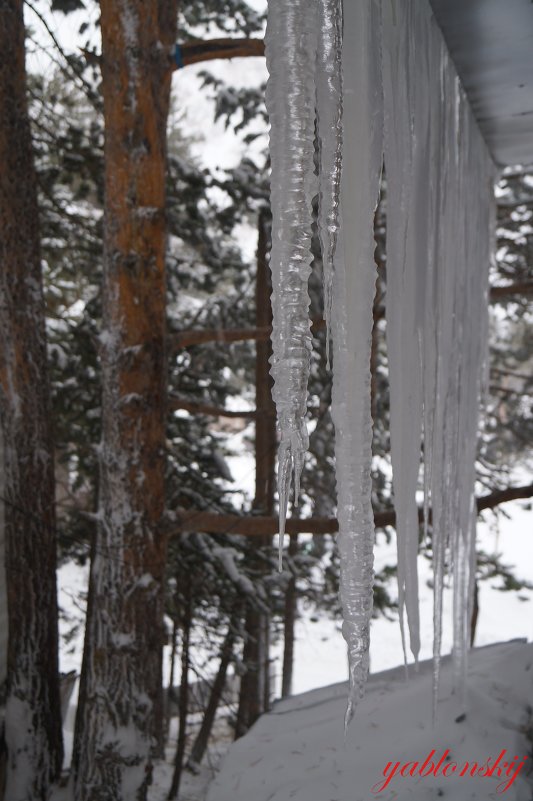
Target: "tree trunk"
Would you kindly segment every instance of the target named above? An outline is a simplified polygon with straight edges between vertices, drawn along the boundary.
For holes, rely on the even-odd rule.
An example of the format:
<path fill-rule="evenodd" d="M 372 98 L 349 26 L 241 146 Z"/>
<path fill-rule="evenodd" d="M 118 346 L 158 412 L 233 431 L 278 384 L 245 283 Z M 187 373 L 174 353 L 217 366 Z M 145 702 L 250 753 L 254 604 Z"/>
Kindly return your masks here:
<path fill-rule="evenodd" d="M 269 360 L 272 352 L 270 340 L 258 340 L 256 344 L 256 403 L 255 448 L 256 470 L 254 512 L 260 515 L 272 515 L 274 510 L 276 437 L 276 415 L 271 393 L 272 381 L 269 370 Z M 236 737 L 242 736 L 262 713 L 268 709 L 270 704 L 270 617 L 250 605 L 246 614 L 243 660 L 246 673 L 242 676 L 236 730 Z M 259 212 L 256 293 L 256 328 L 267 328 L 272 325 L 271 292 L 270 274 L 267 259 L 270 236 L 270 214 L 265 208 Z M 271 544 L 271 535 L 262 536 L 257 546 L 268 548 Z M 258 571 L 265 570 L 264 562 L 256 560 Z"/>
<path fill-rule="evenodd" d="M 264 663 L 262 644 L 262 632 L 261 617 L 265 616 L 254 608 L 249 606 L 245 620 L 245 638 L 243 650 L 243 663 L 245 671 L 241 678 L 235 735 L 236 739 L 244 735 L 257 719 L 264 711 L 264 684 L 263 680 L 264 672 L 260 669 Z"/>
<path fill-rule="evenodd" d="M 99 513 L 91 578 L 92 601 L 87 618 L 84 703 L 79 706 L 74 783 L 76 801 L 143 801 L 150 780 L 152 739 L 162 733 L 162 687 L 163 603 L 166 538 L 162 525 L 164 505 L 166 382 L 165 335 L 165 193 L 166 135 L 171 69 L 169 54 L 176 37 L 176 0 L 101 0 L 102 68 L 105 126 L 105 191 L 103 329 L 100 340 L 103 386 Z"/>
<path fill-rule="evenodd" d="M 169 801 L 177 798 L 183 769 L 186 741 L 187 722 L 189 702 L 189 680 L 190 658 L 190 638 L 192 627 L 192 583 L 189 575 L 186 585 L 186 603 L 184 612 L 182 646 L 180 687 L 178 705 L 179 721 L 179 726 L 173 776 L 168 796 Z"/>
<path fill-rule="evenodd" d="M 290 696 L 292 692 L 292 687 L 294 656 L 294 646 L 295 638 L 294 631 L 297 609 L 297 592 L 295 575 L 291 574 L 287 587 L 285 595 L 284 624 L 284 647 L 282 681 L 282 697 Z M 289 557 L 295 556 L 298 551 L 298 535 L 291 535 L 289 546 Z"/>
<path fill-rule="evenodd" d="M 227 670 L 232 659 L 235 640 L 236 628 L 238 624 L 239 615 L 234 615 L 230 620 L 227 634 L 221 649 L 219 668 L 212 687 L 208 703 L 203 718 L 201 727 L 193 744 L 189 758 L 188 765 L 192 771 L 196 771 L 201 762 L 206 750 L 213 725 L 222 696 L 226 680 Z"/>
<path fill-rule="evenodd" d="M 276 442 L 276 413 L 272 395 L 273 380 L 270 375 L 270 358 L 272 354 L 271 339 L 256 342 L 256 407 L 257 411 L 255 448 L 256 452 L 256 473 L 254 511 L 260 514 L 273 514 L 274 510 Z M 268 260 L 270 245 L 271 217 L 269 209 L 262 209 L 259 213 L 258 226 L 257 273 L 256 286 L 256 327 L 272 327 L 272 310 L 270 297 L 272 292 L 271 278 Z M 261 712 L 267 711 L 270 707 L 271 688 L 270 683 L 270 619 L 268 614 L 261 614 L 259 618 L 259 680 L 263 693 Z M 265 537 L 263 545 L 267 548 L 271 546 L 271 537 Z"/>
<path fill-rule="evenodd" d="M 54 469 L 49 388 L 46 365 L 45 317 L 42 281 L 36 181 L 26 97 L 25 42 L 22 0 L 4 0 L 1 5 L 0 38 L 0 407 L 5 453 L 5 555 L 8 615 L 7 696 L 5 726 L 7 753 L 6 799 L 34 801 L 47 798 L 51 783 L 58 777 L 62 762 L 62 743 L 59 693 L 56 576 L 56 537 Z"/>
<path fill-rule="evenodd" d="M 5 498 L 4 475 L 4 452 L 2 427 L 0 424 L 0 710 L 4 709 L 6 697 L 8 626 L 7 593 L 5 567 L 5 537 L 4 514 L 4 503 L 2 499 Z M 3 715 L 0 715 L 0 801 L 4 800 L 6 762 L 5 737 Z"/>
<path fill-rule="evenodd" d="M 178 626 L 177 620 L 174 617 L 172 626 L 171 641 L 170 668 L 170 674 L 168 688 L 165 698 L 166 700 L 164 710 L 164 722 L 165 744 L 168 740 L 170 731 L 171 717 L 170 712 L 171 696 L 174 685 L 175 677 L 176 653 Z"/>

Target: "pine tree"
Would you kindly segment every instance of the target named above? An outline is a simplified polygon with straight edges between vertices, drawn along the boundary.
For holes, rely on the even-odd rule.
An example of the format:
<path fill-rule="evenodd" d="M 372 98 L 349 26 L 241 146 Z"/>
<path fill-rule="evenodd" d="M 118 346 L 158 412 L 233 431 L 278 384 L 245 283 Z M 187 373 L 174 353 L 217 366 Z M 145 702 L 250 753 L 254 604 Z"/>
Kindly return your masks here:
<path fill-rule="evenodd" d="M 102 332 L 100 336 L 103 392 L 98 520 L 92 558 L 84 660 L 76 733 L 74 784 L 75 801 L 138 801 L 146 797 L 153 739 L 162 723 L 161 668 L 166 535 L 163 524 L 165 488 L 166 343 L 165 212 L 166 136 L 171 70 L 170 52 L 176 37 L 176 2 L 101 0 L 102 59 L 102 85 L 105 126 L 105 198 Z"/>
<path fill-rule="evenodd" d="M 6 798 L 21 801 L 45 801 L 52 782 L 58 778 L 62 761 L 62 742 L 59 695 L 56 577 L 56 538 L 54 461 L 46 355 L 46 345 L 36 181 L 26 97 L 24 9 L 21 0 L 7 0 L 1 5 L 0 32 L 0 271 L 0 405 L 4 450 L 4 490 L 5 560 L 8 604 L 8 651 L 5 732 L 7 751 Z"/>

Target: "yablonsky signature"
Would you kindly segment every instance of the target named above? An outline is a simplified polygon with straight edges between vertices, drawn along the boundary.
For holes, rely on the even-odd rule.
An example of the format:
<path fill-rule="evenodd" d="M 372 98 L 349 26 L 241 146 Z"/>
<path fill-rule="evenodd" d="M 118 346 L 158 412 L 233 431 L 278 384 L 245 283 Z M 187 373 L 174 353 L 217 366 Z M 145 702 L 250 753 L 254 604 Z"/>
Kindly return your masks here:
<path fill-rule="evenodd" d="M 528 758 L 515 756 L 511 759 L 506 758 L 507 750 L 503 749 L 496 758 L 488 757 L 484 762 L 474 761 L 457 762 L 450 759 L 450 750 L 446 749 L 437 761 L 437 752 L 434 748 L 427 756 L 424 761 L 395 762 L 388 762 L 383 771 L 383 777 L 371 788 L 373 793 L 377 795 L 384 791 L 394 780 L 409 778 L 445 777 L 457 776 L 467 778 L 479 777 L 494 778 L 503 778 L 496 788 L 498 794 L 506 792 L 512 785 L 522 770 Z"/>

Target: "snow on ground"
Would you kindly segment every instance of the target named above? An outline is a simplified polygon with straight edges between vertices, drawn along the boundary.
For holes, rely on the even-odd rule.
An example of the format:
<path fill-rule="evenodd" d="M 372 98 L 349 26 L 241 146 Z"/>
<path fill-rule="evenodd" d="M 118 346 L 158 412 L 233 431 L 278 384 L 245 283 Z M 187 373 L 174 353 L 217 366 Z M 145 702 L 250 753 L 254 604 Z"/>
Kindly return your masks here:
<path fill-rule="evenodd" d="M 372 798 L 427 801 L 442 797 L 462 801 L 503 797 L 511 801 L 531 801 L 533 786 L 526 773 L 531 767 L 533 713 L 525 701 L 533 696 L 533 645 L 517 642 L 480 648 L 472 652 L 468 680 L 469 699 L 466 717 L 456 695 L 451 693 L 451 660 L 444 659 L 436 729 L 431 726 L 431 661 L 422 662 L 419 672 L 406 682 L 403 667 L 373 675 L 345 739 L 342 726 L 347 694 L 346 682 L 317 690 L 277 703 L 272 712 L 259 720 L 249 733 L 231 747 L 221 771 L 210 787 L 206 801 L 367 801 Z M 495 770 L 493 776 L 471 774 L 475 762 Z M 435 768 L 444 756 L 436 775 L 429 774 L 430 762 Z M 402 777 L 399 773 L 405 763 L 410 763 Z M 422 777 L 416 773 L 427 760 Z"/>
<path fill-rule="evenodd" d="M 315 609 L 300 609 L 301 615 L 296 625 L 294 692 L 301 693 L 345 680 L 347 676 L 347 666 L 345 644 L 340 632 L 340 621 L 323 616 L 317 619 Z M 476 640 L 477 646 L 518 637 L 533 640 L 532 592 L 527 590 L 516 592 L 502 592 L 496 588 L 500 582 L 495 579 L 480 584 L 480 611 Z M 509 518 L 501 518 L 498 524 L 481 523 L 478 528 L 478 545 L 488 553 L 500 552 L 505 563 L 515 566 L 519 577 L 533 582 L 533 539 L 531 535 L 531 513 L 527 503 L 514 502 L 504 505 Z M 89 568 L 67 563 L 58 572 L 60 606 L 64 612 L 61 623 L 62 642 L 61 655 L 62 672 L 80 668 L 83 642 L 84 595 Z M 396 666 L 403 660 L 398 622 L 379 617 L 372 622 L 371 637 L 371 669 L 373 674 Z M 210 781 L 216 773 L 221 755 L 232 739 L 226 731 L 218 737 L 216 746 L 211 748 L 199 778 L 185 772 L 182 801 L 200 801 L 204 799 Z M 430 657 L 432 646 L 432 592 L 428 584 L 431 580 L 431 565 L 420 556 L 422 660 Z M 170 766 L 175 750 L 175 720 L 168 751 L 168 762 L 156 766 L 150 801 L 163 801 L 170 785 L 172 770 Z M 254 473 L 246 459 L 235 458 L 231 465 L 239 486 L 243 485 L 245 498 Z M 388 544 L 379 536 L 376 554 L 376 568 L 395 563 L 395 539 Z M 64 727 L 67 765 L 70 757 L 74 718 L 75 689 Z M 444 652 L 449 652 L 451 645 L 451 592 L 445 590 L 445 623 Z M 276 688 L 279 693 L 283 643 L 279 641 L 273 648 L 274 667 L 277 678 Z M 337 708 L 335 725 L 342 726 L 343 700 Z M 468 796 L 456 795 L 457 801 L 467 800 Z M 198 654 L 199 661 L 203 663 L 205 654 Z M 169 661 L 167 647 L 165 655 L 165 666 Z M 394 796 L 380 795 L 387 800 Z M 325 795 L 320 801 L 330 801 Z M 213 797 L 210 801 L 224 801 Z M 394 595 L 394 582 L 390 588 Z"/>

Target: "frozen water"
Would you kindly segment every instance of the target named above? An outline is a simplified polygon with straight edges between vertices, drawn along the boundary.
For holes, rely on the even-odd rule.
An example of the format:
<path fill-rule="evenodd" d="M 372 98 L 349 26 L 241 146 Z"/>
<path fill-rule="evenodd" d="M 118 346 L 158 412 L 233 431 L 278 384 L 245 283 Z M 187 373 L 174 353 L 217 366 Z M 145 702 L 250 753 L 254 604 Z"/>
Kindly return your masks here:
<path fill-rule="evenodd" d="M 311 236 L 312 202 L 317 186 L 314 164 L 315 108 L 315 71 L 317 48 L 317 3 L 304 0 L 270 0 L 268 22 L 265 40 L 267 65 L 270 77 L 267 85 L 266 102 L 270 121 L 271 203 L 273 219 L 271 260 L 273 324 L 271 371 L 274 380 L 273 397 L 276 404 L 280 434 L 278 477 L 280 517 L 280 562 L 292 471 L 294 476 L 295 503 L 298 499 L 299 482 L 308 441 L 305 420 L 311 345 L 308 284 L 311 267 Z"/>
<path fill-rule="evenodd" d="M 407 612 L 411 649 L 416 662 L 420 648 L 417 557 L 418 553 L 418 513 L 415 494 L 417 489 L 420 461 L 422 403 L 422 365 L 420 349 L 422 316 L 417 311 L 425 281 L 427 266 L 427 236 L 428 226 L 426 216 L 427 186 L 424 172 L 427 168 L 427 147 L 428 119 L 425 92 L 420 90 L 426 82 L 416 79 L 421 65 L 418 61 L 419 52 L 415 45 L 416 34 L 411 3 L 407 2 L 394 9 L 385 3 L 383 17 L 383 75 L 385 122 L 385 164 L 387 187 L 387 283 L 386 312 L 390 394 L 390 429 L 398 555 L 397 569 L 399 614 L 405 656 L 404 611 Z"/>
<path fill-rule="evenodd" d="M 428 3 L 409 1 L 384 7 L 383 44 L 383 79 L 385 103 L 385 167 L 387 179 L 387 325 L 391 403 L 391 447 L 398 541 L 398 571 L 400 615 L 406 605 L 412 649 L 416 659 L 419 646 L 416 565 L 418 534 L 415 500 L 419 467 L 421 427 L 424 431 L 424 474 L 426 522 L 431 500 L 434 571 L 434 689 L 436 702 L 441 644 L 443 583 L 446 564 L 452 565 L 454 593 L 454 672 L 457 688 L 464 686 L 475 551 L 474 485 L 479 400 L 487 338 L 487 299 L 493 166 Z"/>
<path fill-rule="evenodd" d="M 384 152 L 387 188 L 387 330 L 391 399 L 391 453 L 397 523 L 399 604 L 402 636 L 406 612 L 411 650 L 416 661 L 420 647 L 417 564 L 419 529 L 416 501 L 423 436 L 425 532 L 431 528 L 434 568 L 434 694 L 438 688 L 442 622 L 442 597 L 445 569 L 451 565 L 454 590 L 454 674 L 457 687 L 464 686 L 475 559 L 475 464 L 479 402 L 486 358 L 488 279 L 491 237 L 493 165 L 427 0 L 383 3 L 366 0 L 345 2 L 342 21 L 340 4 L 331 0 L 270 0 L 267 36 L 267 65 L 271 73 L 266 96 L 271 125 L 273 241 L 271 263 L 273 279 L 273 378 L 281 436 L 279 466 L 280 532 L 283 536 L 293 469 L 296 495 L 307 442 L 305 416 L 310 347 L 307 282 L 310 270 L 311 202 L 319 191 L 319 226 L 324 264 L 325 314 L 332 335 L 334 372 L 332 413 L 335 424 L 341 596 L 350 670 L 349 720 L 364 688 L 368 667 L 369 624 L 372 611 L 373 551 L 374 532 L 371 499 L 371 464 L 370 359 L 375 283 L 373 224 Z M 318 188 L 314 173 L 315 100 L 320 154 Z"/>
<path fill-rule="evenodd" d="M 327 359 L 329 363 L 332 295 L 332 285 L 335 254 L 339 223 L 340 186 L 342 153 L 342 74 L 341 51 L 342 29 L 342 5 L 340 0 L 319 0 L 319 30 L 316 77 L 316 96 L 318 139 L 320 155 L 319 162 L 319 202 L 318 227 L 321 241 L 323 268 L 324 298 L 324 317 L 327 327 Z"/>
<path fill-rule="evenodd" d="M 341 189 L 341 225 L 333 283 L 332 327 L 334 376 L 332 406 L 335 434 L 340 566 L 340 593 L 344 620 L 343 632 L 348 648 L 350 687 L 346 723 L 351 719 L 356 705 L 364 690 L 368 669 L 369 629 L 373 603 L 373 558 L 374 530 L 371 500 L 371 461 L 372 425 L 370 403 L 370 359 L 376 274 L 374 258 L 373 220 L 378 199 L 382 160 L 382 97 L 380 77 L 380 17 L 378 4 L 364 0 L 356 3 L 346 3 L 344 10 L 344 36 L 351 46 L 343 48 L 343 159 Z"/>

